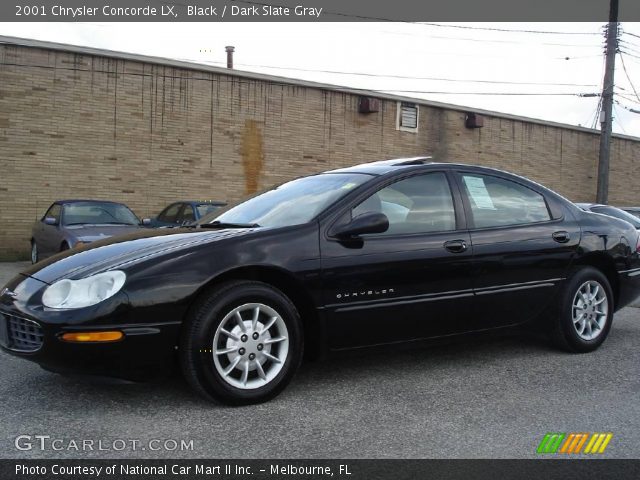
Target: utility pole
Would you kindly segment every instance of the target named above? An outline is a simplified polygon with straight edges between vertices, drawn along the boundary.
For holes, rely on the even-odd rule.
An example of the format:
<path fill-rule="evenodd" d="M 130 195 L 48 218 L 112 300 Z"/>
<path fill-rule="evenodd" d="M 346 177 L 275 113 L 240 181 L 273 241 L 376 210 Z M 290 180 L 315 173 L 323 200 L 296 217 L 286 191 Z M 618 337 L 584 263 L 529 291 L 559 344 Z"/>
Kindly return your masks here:
<path fill-rule="evenodd" d="M 610 5 L 609 20 L 607 28 L 606 47 L 606 60 L 602 96 L 602 116 L 599 155 L 597 186 L 597 193 L 596 202 L 604 204 L 608 203 L 610 150 L 612 127 L 612 115 L 614 88 L 614 81 L 615 59 L 618 48 L 618 0 L 610 0 Z"/>

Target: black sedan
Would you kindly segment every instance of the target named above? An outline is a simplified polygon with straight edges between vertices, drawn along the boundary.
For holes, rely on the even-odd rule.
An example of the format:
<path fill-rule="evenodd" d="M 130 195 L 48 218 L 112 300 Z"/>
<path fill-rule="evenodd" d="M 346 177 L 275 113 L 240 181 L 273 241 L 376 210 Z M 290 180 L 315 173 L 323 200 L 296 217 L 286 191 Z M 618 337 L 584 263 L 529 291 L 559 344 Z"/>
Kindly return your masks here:
<path fill-rule="evenodd" d="M 608 335 L 615 311 L 632 302 L 640 293 L 640 239 L 637 231 L 624 221 L 586 213 L 554 192 L 526 179 L 494 169 L 443 163 L 420 158 L 377 162 L 300 178 L 269 190 L 201 221 L 197 228 L 148 230 L 65 252 L 35 266 L 10 281 L 0 296 L 1 341 L 4 351 L 37 362 L 50 371 L 70 371 L 140 379 L 152 372 L 165 371 L 177 359 L 188 382 L 203 396 L 236 405 L 264 401 L 278 395 L 296 372 L 304 352 L 315 356 L 330 351 L 503 329 L 526 324 L 548 333 L 560 347 L 571 352 L 591 352 L 600 346 Z"/>

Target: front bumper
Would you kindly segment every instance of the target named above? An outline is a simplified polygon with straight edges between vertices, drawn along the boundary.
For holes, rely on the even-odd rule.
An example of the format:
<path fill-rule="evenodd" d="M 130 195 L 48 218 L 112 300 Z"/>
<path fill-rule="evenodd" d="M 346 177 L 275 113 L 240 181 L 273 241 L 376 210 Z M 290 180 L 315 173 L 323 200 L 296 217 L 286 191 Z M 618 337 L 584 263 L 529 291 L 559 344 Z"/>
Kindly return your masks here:
<path fill-rule="evenodd" d="M 181 318 L 163 316 L 157 311 L 149 312 L 132 309 L 128 303 L 127 295 L 123 292 L 96 306 L 78 310 L 58 311 L 44 309 L 40 301 L 42 289 L 46 286 L 41 282 L 28 277 L 8 286 L 17 293 L 13 298 L 3 297 L 0 303 L 0 348 L 5 352 L 37 363 L 48 370 L 64 373 L 73 373 L 106 376 L 134 380 L 140 380 L 163 373 L 172 368 L 180 334 Z M 117 330 L 125 335 L 119 340 L 111 342 L 70 342 L 62 340 L 62 334 L 70 332 L 98 332 Z"/>
<path fill-rule="evenodd" d="M 50 325 L 36 319 L 26 319 L 0 308 L 0 329 L 5 328 L 5 333 L 0 336 L 0 348 L 5 352 L 37 363 L 47 370 L 63 373 L 72 373 L 105 376 L 134 380 L 141 380 L 161 374 L 171 369 L 174 362 L 174 353 L 179 335 L 180 324 L 130 324 L 112 325 L 108 328 L 61 325 Z M 69 342 L 62 340 L 62 334 L 68 332 L 99 331 L 116 330 L 123 332 L 124 336 L 121 340 L 110 342 Z M 29 325 L 29 330 L 16 328 L 16 325 Z"/>

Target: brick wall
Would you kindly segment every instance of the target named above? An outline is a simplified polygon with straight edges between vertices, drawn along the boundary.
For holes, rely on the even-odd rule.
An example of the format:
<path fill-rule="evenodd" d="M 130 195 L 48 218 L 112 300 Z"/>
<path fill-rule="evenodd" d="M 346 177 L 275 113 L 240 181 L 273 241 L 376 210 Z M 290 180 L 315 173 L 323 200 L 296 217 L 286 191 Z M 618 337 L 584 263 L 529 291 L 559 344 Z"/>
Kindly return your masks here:
<path fill-rule="evenodd" d="M 251 192 L 300 175 L 357 163 L 395 157 L 432 154 L 440 160 L 480 164 L 502 168 L 528 176 L 579 202 L 595 199 L 598 136 L 585 131 L 498 117 L 485 117 L 484 128 L 472 130 L 464 128 L 464 112 L 421 105 L 418 133 L 396 131 L 396 101 L 383 99 L 379 113 L 359 114 L 357 95 L 227 75 L 222 72 L 200 71 L 135 61 L 13 45 L 0 45 L 0 256 L 28 251 L 31 225 L 56 198 L 98 198 L 126 202 L 141 218 L 155 214 L 166 204 L 177 199 L 210 199 L 234 201 Z M 611 162 L 610 203 L 640 205 L 640 191 L 634 174 L 640 165 L 640 140 L 614 138 Z"/>

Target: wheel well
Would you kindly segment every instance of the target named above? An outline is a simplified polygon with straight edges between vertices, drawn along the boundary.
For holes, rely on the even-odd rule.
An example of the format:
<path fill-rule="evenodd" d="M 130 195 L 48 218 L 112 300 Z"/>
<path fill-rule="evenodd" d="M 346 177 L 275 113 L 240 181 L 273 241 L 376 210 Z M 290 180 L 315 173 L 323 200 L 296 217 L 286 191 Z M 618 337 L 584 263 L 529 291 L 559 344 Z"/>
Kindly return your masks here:
<path fill-rule="evenodd" d="M 66 240 L 65 240 L 61 242 L 60 247 L 60 251 L 66 250 L 65 249 L 65 245 L 66 247 L 66 249 L 70 249 L 70 246 Z"/>
<path fill-rule="evenodd" d="M 291 274 L 273 267 L 252 266 L 248 267 L 241 267 L 224 273 L 210 281 L 199 290 L 198 295 L 216 285 L 232 280 L 250 280 L 264 282 L 276 288 L 289 298 L 299 312 L 303 327 L 304 334 L 305 358 L 310 359 L 317 359 L 322 353 L 324 333 L 320 319 L 310 295 Z"/>
<path fill-rule="evenodd" d="M 577 265 L 591 266 L 601 271 L 605 276 L 609 282 L 614 296 L 614 305 L 618 305 L 619 295 L 619 282 L 617 272 L 613 260 L 605 254 L 601 253 L 591 253 L 580 260 Z"/>

